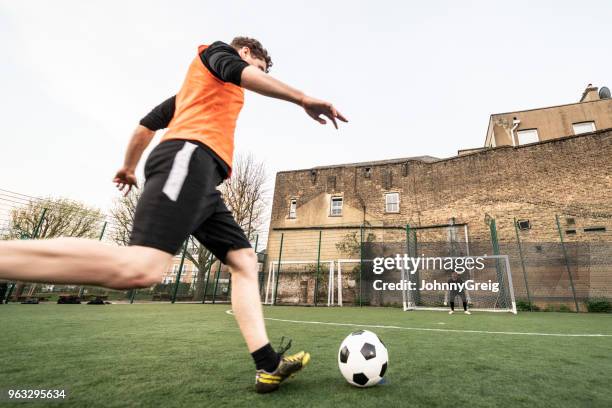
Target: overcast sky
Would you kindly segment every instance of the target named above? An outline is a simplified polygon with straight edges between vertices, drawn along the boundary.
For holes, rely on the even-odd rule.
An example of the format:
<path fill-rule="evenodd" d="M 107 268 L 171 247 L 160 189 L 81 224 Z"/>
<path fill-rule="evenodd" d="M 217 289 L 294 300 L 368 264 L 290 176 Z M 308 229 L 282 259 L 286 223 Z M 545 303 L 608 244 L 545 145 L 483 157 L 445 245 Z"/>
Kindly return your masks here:
<path fill-rule="evenodd" d="M 0 113 L 2 121 L 0 156 L 0 188 L 36 196 L 68 196 L 106 209 L 117 195 L 110 180 L 121 164 L 128 137 L 140 118 L 159 102 L 177 92 L 198 45 L 220 40 L 229 42 L 236 34 L 257 37 L 271 53 L 274 63 L 272 74 L 312 95 L 332 101 L 352 121 L 338 131 L 313 122 L 298 107 L 249 93 L 235 133 L 238 152 L 250 152 L 265 163 L 272 181 L 275 171 L 329 164 L 424 155 L 449 157 L 459 149 L 483 145 L 489 114 L 494 113 L 576 102 L 587 83 L 612 86 L 612 1 L 434 1 L 422 2 L 378 1 L 131 1 L 54 1 L 0 0 Z"/>

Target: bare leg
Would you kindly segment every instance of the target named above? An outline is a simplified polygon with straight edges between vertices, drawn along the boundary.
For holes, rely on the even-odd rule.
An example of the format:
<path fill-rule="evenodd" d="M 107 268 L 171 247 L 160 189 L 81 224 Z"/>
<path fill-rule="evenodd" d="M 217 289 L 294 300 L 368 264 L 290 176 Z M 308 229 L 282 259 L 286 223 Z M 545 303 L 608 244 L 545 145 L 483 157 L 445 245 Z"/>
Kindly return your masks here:
<path fill-rule="evenodd" d="M 163 273 L 171 259 L 172 255 L 156 249 L 139 246 L 124 247 L 104 244 L 94 240 L 71 238 L 59 238 L 39 241 L 0 241 L 0 279 L 47 283 L 60 283 L 102 286 L 115 289 L 146 287 L 160 281 Z"/>
<path fill-rule="evenodd" d="M 254 352 L 269 343 L 264 321 L 263 314 L 259 292 L 257 274 L 257 259 L 253 249 L 246 249 L 232 250 L 227 254 L 226 262 L 230 267 L 232 275 L 232 291 L 231 295 L 232 307 L 234 314 L 242 334 L 247 344 L 249 352 Z"/>

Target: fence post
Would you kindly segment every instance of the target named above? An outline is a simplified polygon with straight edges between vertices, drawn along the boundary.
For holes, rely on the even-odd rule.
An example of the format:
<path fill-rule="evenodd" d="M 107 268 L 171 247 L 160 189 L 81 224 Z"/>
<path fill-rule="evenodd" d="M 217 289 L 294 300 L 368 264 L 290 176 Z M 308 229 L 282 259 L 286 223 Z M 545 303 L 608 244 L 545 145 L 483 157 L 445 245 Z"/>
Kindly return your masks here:
<path fill-rule="evenodd" d="M 176 282 L 173 289 L 173 293 L 172 297 L 171 302 L 173 305 L 175 303 L 177 294 L 178 288 L 180 284 L 180 280 L 182 273 L 186 253 L 189 239 L 188 239 L 184 242 L 183 249 L 183 250 L 180 263 L 178 272 Z"/>
<path fill-rule="evenodd" d="M 317 262 L 317 266 L 315 278 L 314 293 L 314 304 L 316 308 L 318 301 L 319 274 L 320 276 L 320 260 L 321 250 L 322 234 L 322 230 L 320 230 L 319 233 L 318 247 Z"/>
<path fill-rule="evenodd" d="M 362 285 L 363 263 L 363 251 L 364 229 L 364 225 L 362 224 L 360 228 L 360 261 L 359 282 L 359 306 L 362 307 Z"/>
<path fill-rule="evenodd" d="M 206 267 L 206 273 L 204 289 L 203 294 L 202 304 L 205 304 L 206 297 L 208 285 L 209 284 L 210 272 L 212 268 L 213 263 L 214 263 L 212 254 L 210 254 L 208 261 L 207 260 L 208 264 Z"/>
<path fill-rule="evenodd" d="M 576 293 L 572 275 L 570 270 L 569 261 L 565 245 L 558 215 L 555 215 L 557 227 L 559 234 L 566 267 L 572 291 L 573 297 L 575 303 L 576 313 L 580 312 L 576 296 Z"/>
<path fill-rule="evenodd" d="M 219 265 L 216 276 L 214 288 L 213 292 L 212 303 L 215 304 L 216 299 L 216 295 L 222 267 L 222 263 L 220 259 L 219 261 L 218 259 Z"/>
<path fill-rule="evenodd" d="M 258 271 L 259 291 L 261 296 L 261 293 L 263 284 L 264 276 L 265 272 L 262 264 L 262 270 L 263 271 L 259 272 L 259 256 L 257 252 L 259 235 L 257 233 L 255 243 L 254 250 L 258 259 Z M 264 266 L 265 264 L 265 257 L 264 259 Z"/>
<path fill-rule="evenodd" d="M 500 255 L 499 244 L 495 219 L 486 214 L 485 217 L 485 223 L 489 226 L 491 237 L 492 247 L 494 256 Z M 496 269 L 496 273 L 499 283 L 502 284 L 503 302 L 503 306 L 509 306 L 506 304 L 507 296 L 507 291 L 511 290 L 505 286 L 510 283 L 504 284 L 503 283 L 505 280 L 505 276 L 500 269 L 502 269 L 500 260 L 497 257 L 495 261 Z"/>
<path fill-rule="evenodd" d="M 10 297 L 11 296 L 14 289 L 16 285 L 14 282 L 12 282 L 7 291 L 7 293 L 5 299 L 4 298 L 5 302 L 3 303 L 7 304 L 9 303 Z"/>
<path fill-rule="evenodd" d="M 520 239 L 518 227 L 516 218 L 514 218 L 514 224 L 517 242 L 522 269 L 524 277 L 524 281 L 528 300 L 529 304 L 529 310 L 533 312 L 533 307 L 532 303 L 528 284 L 528 280 L 527 276 L 523 253 L 521 240 Z"/>
<path fill-rule="evenodd" d="M 282 254 L 284 237 L 284 233 L 281 233 L 281 237 L 279 253 L 278 260 L 276 278 L 274 293 L 273 300 L 273 305 L 276 305 L 278 291 L 279 281 L 281 270 L 281 266 Z M 272 268 L 272 272 L 273 274 L 273 270 Z"/>
<path fill-rule="evenodd" d="M 39 235 L 41 227 L 45 217 L 48 210 L 47 208 L 44 208 L 42 212 L 41 216 L 38 223 L 34 230 L 32 235 L 32 239 L 37 239 Z"/>

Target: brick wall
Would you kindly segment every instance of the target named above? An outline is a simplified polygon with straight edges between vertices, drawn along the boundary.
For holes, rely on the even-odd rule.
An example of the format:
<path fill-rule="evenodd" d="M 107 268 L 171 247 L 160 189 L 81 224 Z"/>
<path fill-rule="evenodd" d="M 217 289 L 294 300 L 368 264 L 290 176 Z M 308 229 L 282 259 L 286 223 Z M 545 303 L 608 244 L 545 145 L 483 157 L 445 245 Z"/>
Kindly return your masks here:
<path fill-rule="evenodd" d="M 323 259 L 335 259 L 348 256 L 339 252 L 336 243 L 352 231 L 346 227 L 360 225 L 364 220 L 371 225 L 384 226 L 423 226 L 445 224 L 451 222 L 468 224 L 470 242 L 490 241 L 490 232 L 484 221 L 486 214 L 496 219 L 500 242 L 517 242 L 513 219 L 529 219 L 532 229 L 520 232 L 520 240 L 532 243 L 560 242 L 555 216 L 559 214 L 565 240 L 569 242 L 612 242 L 612 129 L 517 147 L 500 147 L 433 162 L 414 160 L 381 164 L 369 163 L 281 172 L 277 173 L 268 245 L 269 260 L 277 257 L 281 232 L 285 232 L 284 259 L 316 259 L 318 232 L 315 227 L 324 227 Z M 588 268 L 588 286 L 597 292 L 612 297 L 612 271 L 605 268 Z M 385 194 L 389 192 L 400 192 L 400 213 L 385 213 Z M 329 203 L 332 196 L 342 196 L 344 201 L 343 216 L 330 217 Z M 289 203 L 292 198 L 297 199 L 297 218 L 289 219 Z M 605 226 L 606 232 L 585 232 L 584 227 Z M 565 236 L 565 231 L 574 229 L 577 233 Z M 603 256 L 607 255 L 604 245 Z"/>

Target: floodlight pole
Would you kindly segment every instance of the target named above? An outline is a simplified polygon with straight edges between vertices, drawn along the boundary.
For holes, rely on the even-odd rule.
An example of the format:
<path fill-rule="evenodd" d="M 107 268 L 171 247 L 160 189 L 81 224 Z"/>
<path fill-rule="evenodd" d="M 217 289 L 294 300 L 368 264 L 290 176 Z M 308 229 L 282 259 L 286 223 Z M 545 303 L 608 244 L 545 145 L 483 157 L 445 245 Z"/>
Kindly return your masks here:
<path fill-rule="evenodd" d="M 574 284 L 573 279 L 569 265 L 569 261 L 566 249 L 560 224 L 559 216 L 556 213 L 555 217 L 558 230 L 560 238 L 561 245 L 564 256 L 566 268 L 568 275 L 572 291 L 573 297 L 575 303 L 576 313 L 580 312 L 576 296 L 576 293 Z"/>
<path fill-rule="evenodd" d="M 173 304 L 175 303 L 177 294 L 178 288 L 180 284 L 180 279 L 181 277 L 185 259 L 188 243 L 188 239 L 184 241 L 183 249 L 181 259 L 178 272 L 177 274 L 177 278 L 176 282 L 174 286 L 171 302 Z"/>
<path fill-rule="evenodd" d="M 519 234 L 518 226 L 516 218 L 514 218 L 514 224 L 519 254 L 521 260 L 521 264 L 524 277 L 524 281 L 528 300 L 529 304 L 529 310 L 532 311 L 532 303 L 528 283 L 528 279 L 527 277 L 525 263 L 523 254 L 522 245 Z"/>

